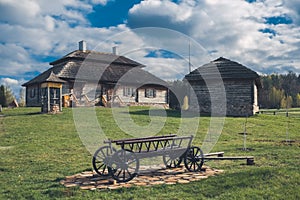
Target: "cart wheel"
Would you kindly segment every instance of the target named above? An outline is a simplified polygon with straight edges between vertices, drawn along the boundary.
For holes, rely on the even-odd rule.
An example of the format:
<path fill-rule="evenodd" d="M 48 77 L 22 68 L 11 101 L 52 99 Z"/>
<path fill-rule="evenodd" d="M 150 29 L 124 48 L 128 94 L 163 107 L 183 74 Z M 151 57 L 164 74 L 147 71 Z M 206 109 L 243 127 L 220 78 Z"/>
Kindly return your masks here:
<path fill-rule="evenodd" d="M 182 161 L 181 155 L 179 158 L 176 154 L 175 156 L 171 154 L 169 155 L 165 154 L 167 155 L 163 155 L 163 159 L 164 163 L 167 168 L 174 168 L 179 167 Z"/>
<path fill-rule="evenodd" d="M 110 159 L 112 154 L 116 151 L 113 147 L 108 146 L 105 146 L 101 147 L 95 152 L 92 160 L 93 168 L 96 172 L 98 174 L 102 176 L 106 176 L 109 175 L 109 169 L 108 171 L 109 161 Z"/>
<path fill-rule="evenodd" d="M 126 182 L 131 180 L 137 175 L 139 168 L 139 160 L 138 160 L 136 155 L 131 151 L 126 149 L 121 149 L 114 153 L 111 160 L 111 164 L 109 168 L 108 168 L 110 173 L 113 178 L 119 182 Z"/>
<path fill-rule="evenodd" d="M 204 162 L 204 159 L 202 150 L 198 147 L 192 146 L 194 147 L 189 147 L 185 155 L 184 162 L 186 169 L 191 172 L 200 171 L 202 166 Z"/>

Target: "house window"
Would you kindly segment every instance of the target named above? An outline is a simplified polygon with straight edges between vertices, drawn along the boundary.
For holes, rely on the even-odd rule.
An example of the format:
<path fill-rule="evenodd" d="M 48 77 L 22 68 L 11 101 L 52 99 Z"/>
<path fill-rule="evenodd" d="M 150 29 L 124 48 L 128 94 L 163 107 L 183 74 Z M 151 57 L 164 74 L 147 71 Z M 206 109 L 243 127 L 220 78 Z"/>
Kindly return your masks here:
<path fill-rule="evenodd" d="M 63 84 L 62 87 L 62 94 L 70 94 L 71 92 L 69 84 L 65 83 L 67 84 Z"/>
<path fill-rule="evenodd" d="M 34 88 L 33 87 L 30 91 L 30 98 L 34 98 L 35 97 L 36 89 Z"/>
<path fill-rule="evenodd" d="M 123 90 L 123 96 L 132 97 L 134 97 L 136 94 L 136 89 L 134 88 L 128 87 L 124 87 Z"/>
<path fill-rule="evenodd" d="M 155 98 L 156 96 L 156 90 L 151 88 L 147 88 L 146 90 L 145 88 L 145 97 L 150 98 Z"/>

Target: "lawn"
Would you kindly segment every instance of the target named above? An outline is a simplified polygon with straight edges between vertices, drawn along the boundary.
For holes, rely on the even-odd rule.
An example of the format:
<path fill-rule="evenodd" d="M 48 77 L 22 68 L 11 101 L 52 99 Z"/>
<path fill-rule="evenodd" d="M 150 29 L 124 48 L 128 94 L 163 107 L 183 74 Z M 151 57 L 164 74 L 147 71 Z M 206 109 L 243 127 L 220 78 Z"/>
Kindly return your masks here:
<path fill-rule="evenodd" d="M 0 118 L 0 199 L 131 199 L 300 199 L 300 138 L 299 134 L 300 126 L 300 117 L 285 117 L 285 115 L 268 115 L 260 114 L 247 119 L 247 147 L 254 151 L 242 151 L 243 143 L 243 137 L 240 133 L 244 131 L 245 118 L 226 118 L 222 134 L 214 147 L 213 151 L 224 151 L 226 155 L 238 156 L 243 155 L 254 155 L 256 164 L 253 166 L 246 166 L 244 161 L 210 161 L 205 164 L 212 167 L 225 170 L 223 174 L 187 184 L 161 185 L 150 187 L 135 187 L 124 189 L 101 191 L 97 190 L 91 191 L 80 190 L 79 188 L 66 188 L 59 183 L 65 176 L 72 175 L 87 170 L 91 170 L 91 162 L 92 156 L 82 143 L 76 130 L 71 109 L 64 109 L 62 114 L 39 114 L 40 108 L 20 108 L 16 109 L 4 109 L 1 114 L 6 115 Z M 113 118 L 112 110 L 108 108 L 96 108 L 97 117 L 104 132 L 112 138 L 129 137 L 117 125 Z M 181 114 L 175 111 L 168 111 L 166 123 L 160 133 L 164 134 L 177 131 L 181 120 Z M 151 121 L 146 107 L 130 107 L 132 120 L 137 124 L 147 126 Z M 209 125 L 210 117 L 200 117 L 199 127 L 193 144 L 200 146 Z M 124 109 L 120 108 L 117 112 L 119 116 L 124 115 Z M 294 142 L 286 143 L 287 137 Z M 153 120 L 161 120 L 159 115 Z"/>

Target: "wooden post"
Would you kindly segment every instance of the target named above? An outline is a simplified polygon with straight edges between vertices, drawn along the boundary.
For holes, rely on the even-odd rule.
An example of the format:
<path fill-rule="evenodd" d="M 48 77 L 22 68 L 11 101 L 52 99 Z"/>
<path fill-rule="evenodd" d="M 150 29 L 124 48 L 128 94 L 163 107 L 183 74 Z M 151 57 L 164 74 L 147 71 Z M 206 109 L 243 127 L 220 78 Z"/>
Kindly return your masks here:
<path fill-rule="evenodd" d="M 247 161 L 247 165 L 254 165 L 255 163 L 254 162 L 254 158 L 250 158 L 252 157 L 248 158 L 247 159 L 246 163 Z"/>
<path fill-rule="evenodd" d="M 59 111 L 62 112 L 62 85 L 61 85 L 60 89 L 59 92 L 60 90 L 59 99 Z"/>
<path fill-rule="evenodd" d="M 51 87 L 47 86 L 47 112 L 50 112 L 51 107 L 50 104 L 50 88 Z"/>

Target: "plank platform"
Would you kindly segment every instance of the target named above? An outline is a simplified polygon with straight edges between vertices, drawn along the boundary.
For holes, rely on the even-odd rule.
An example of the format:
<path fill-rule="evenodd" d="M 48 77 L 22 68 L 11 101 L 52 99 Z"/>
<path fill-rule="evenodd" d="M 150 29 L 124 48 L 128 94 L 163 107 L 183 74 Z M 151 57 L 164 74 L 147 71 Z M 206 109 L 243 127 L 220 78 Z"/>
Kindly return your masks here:
<path fill-rule="evenodd" d="M 227 156 L 225 157 L 206 157 L 203 159 L 208 160 L 246 160 L 246 164 L 249 165 L 254 165 L 254 156 Z"/>

